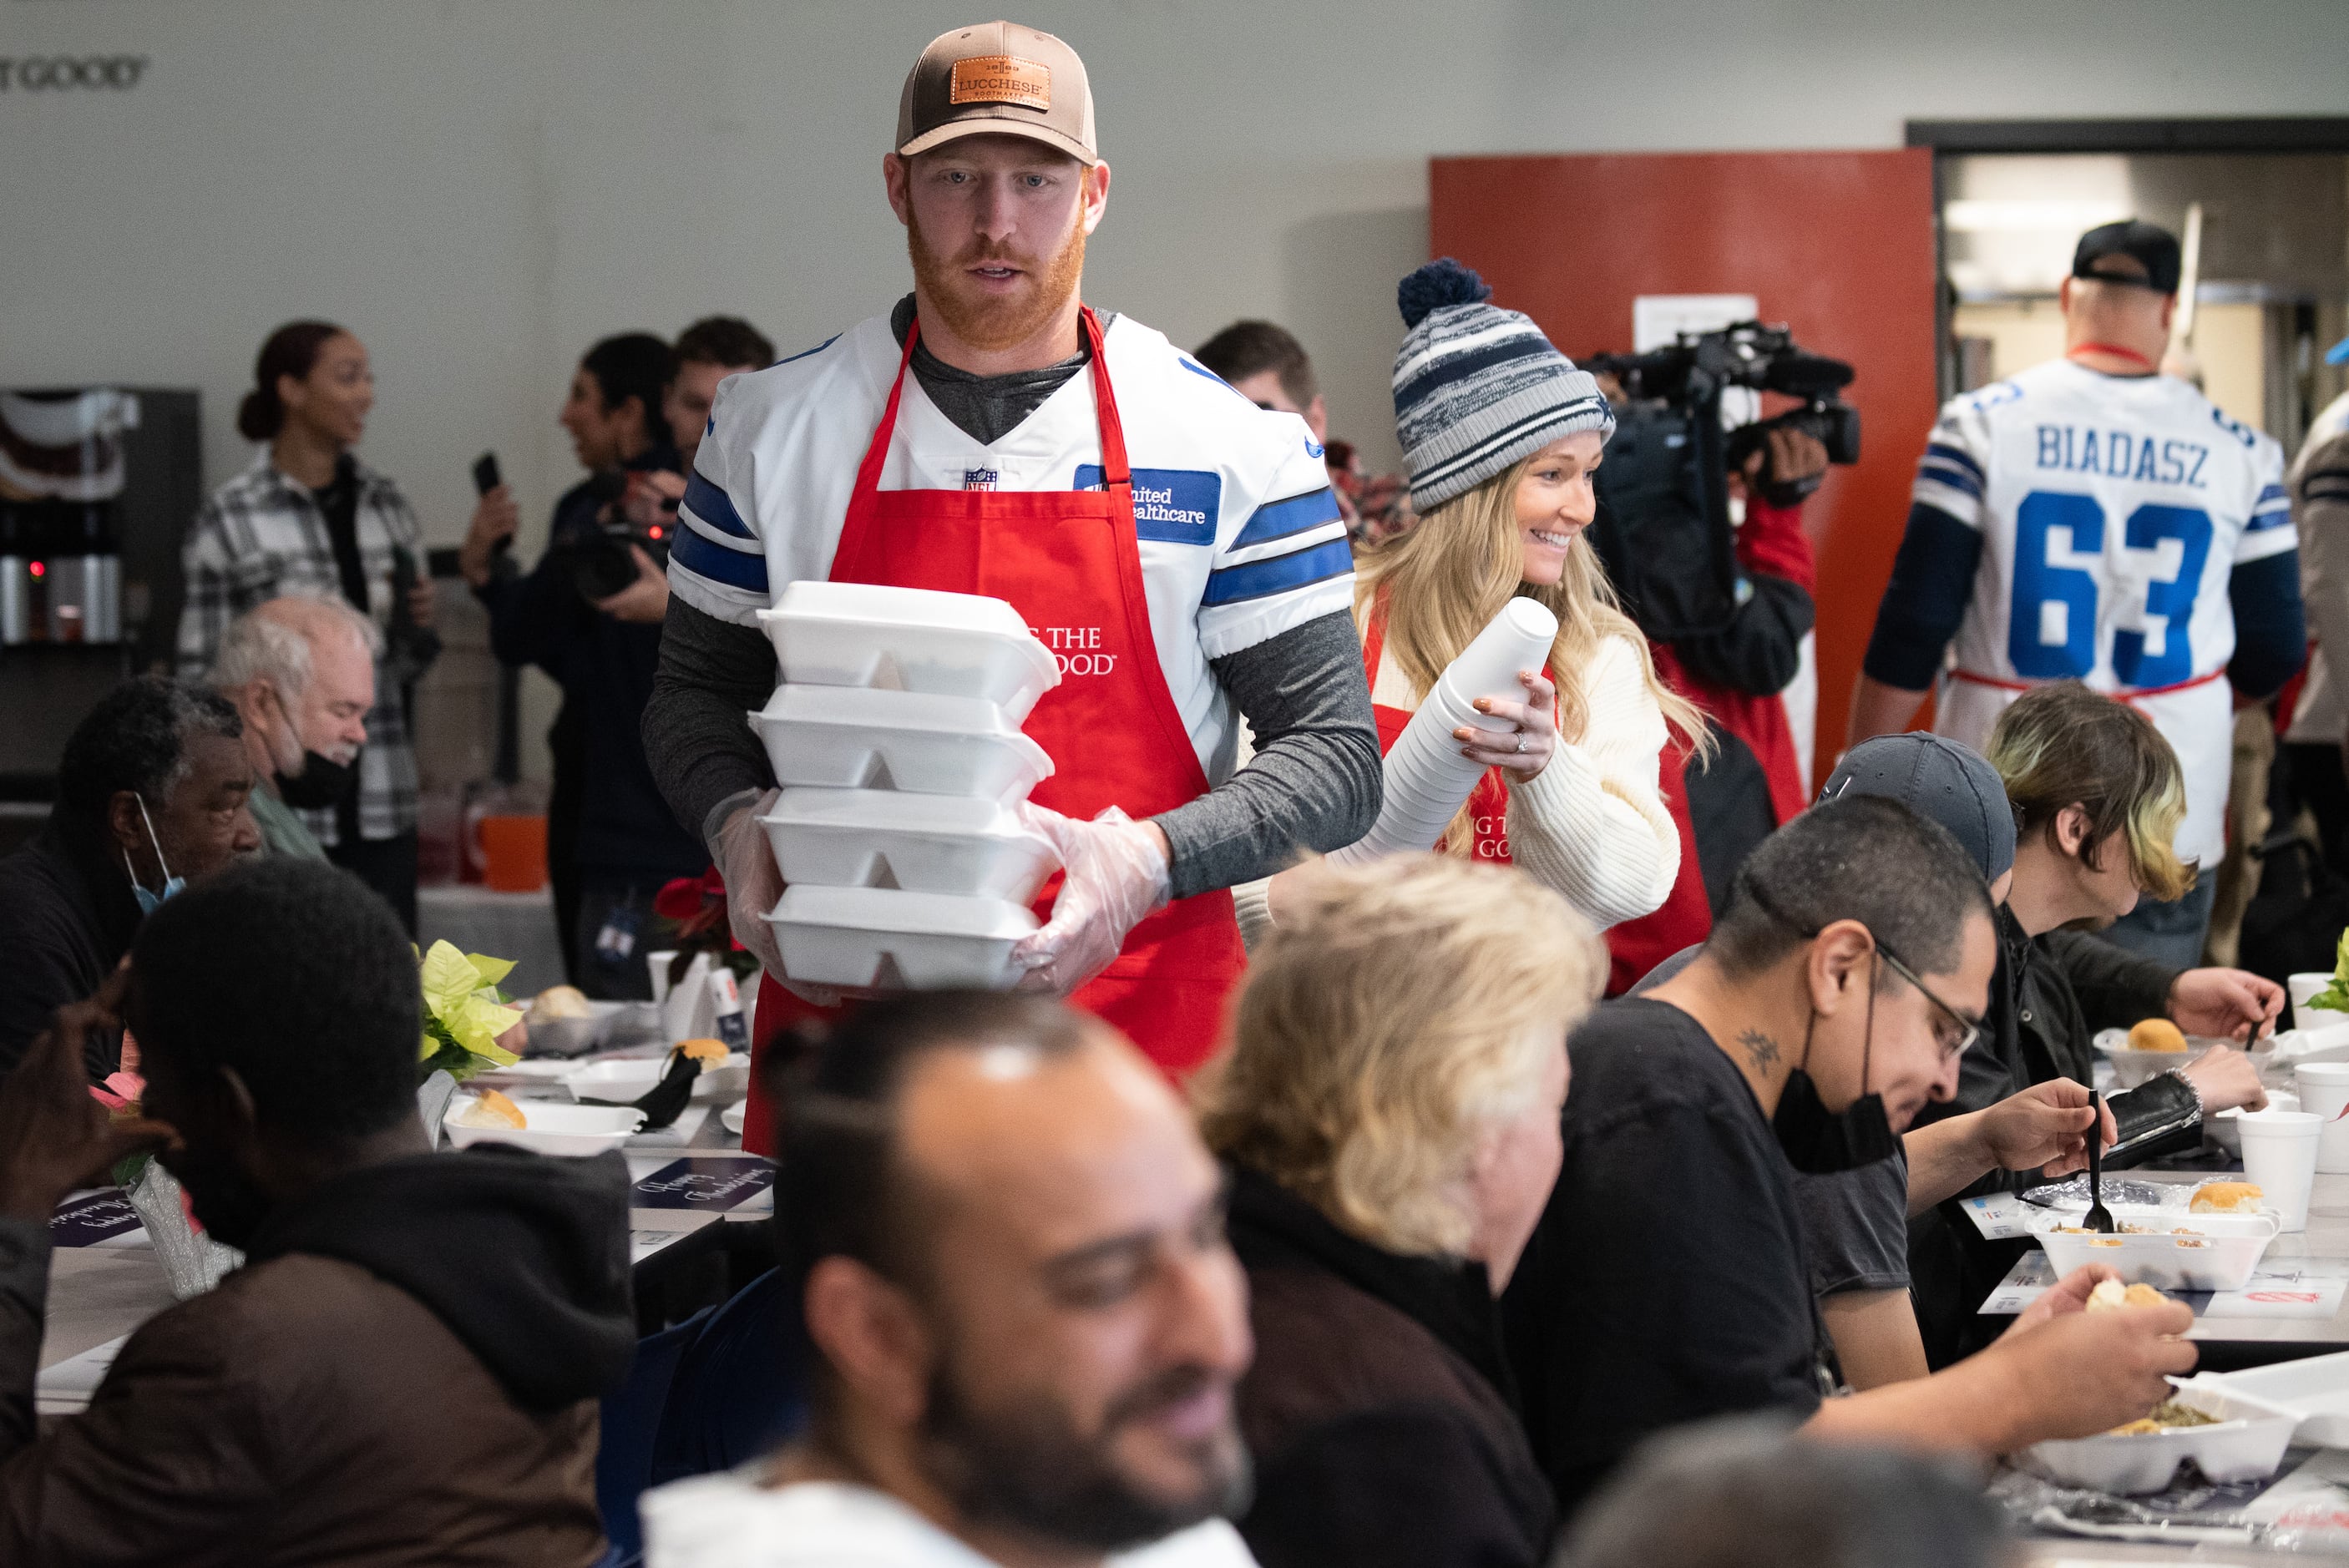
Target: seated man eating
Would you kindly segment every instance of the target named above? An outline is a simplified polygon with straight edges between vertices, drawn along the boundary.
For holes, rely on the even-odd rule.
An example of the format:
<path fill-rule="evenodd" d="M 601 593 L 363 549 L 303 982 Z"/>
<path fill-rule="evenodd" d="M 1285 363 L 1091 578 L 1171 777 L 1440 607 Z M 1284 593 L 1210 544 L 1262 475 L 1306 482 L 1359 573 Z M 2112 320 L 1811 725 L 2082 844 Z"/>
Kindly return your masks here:
<path fill-rule="evenodd" d="M 431 1154 L 415 1100 L 421 1016 L 414 952 L 391 908 L 349 874 L 316 861 L 274 857 L 232 868 L 157 909 L 98 998 L 65 1007 L 0 1088 L 0 1563 L 588 1565 L 604 1551 L 594 1487 L 599 1396 L 624 1376 L 634 1350 L 625 1166 L 618 1154 L 560 1161 L 496 1147 Z M 217 1288 L 169 1309 L 129 1336 L 85 1412 L 36 1428 L 33 1401 L 56 1202 L 126 1154 L 158 1146 L 206 1230 L 247 1260 Z M 126 1018 L 143 1048 L 146 1121 L 111 1122 L 83 1079 L 83 1036 Z"/>
<path fill-rule="evenodd" d="M 2089 1434 L 2144 1414 L 2168 1393 L 2164 1377 L 2193 1367 L 2189 1310 L 2178 1303 L 2087 1315 L 2081 1308 L 2105 1269 L 2081 1269 L 2045 1294 L 1992 1349 L 1940 1375 L 1833 1399 L 1826 1344 L 1807 1274 L 1793 1178 L 1888 1160 L 1920 1109 L 1954 1094 L 1961 1055 L 1978 1034 L 1997 953 L 1991 903 L 1979 869 L 1946 830 L 1889 799 L 1864 796 L 1828 802 L 1799 816 L 1759 846 L 1740 872 L 1711 938 L 1693 964 L 1646 995 L 1605 1005 L 1570 1039 L 1575 1090 L 1563 1113 L 1563 1172 L 1504 1299 L 1506 1331 L 1535 1447 L 1569 1513 L 1642 1437 L 1661 1429 L 1729 1412 L 1777 1408 L 1806 1417 L 1811 1435 L 1985 1454 L 2002 1453 L 2044 1439 Z"/>

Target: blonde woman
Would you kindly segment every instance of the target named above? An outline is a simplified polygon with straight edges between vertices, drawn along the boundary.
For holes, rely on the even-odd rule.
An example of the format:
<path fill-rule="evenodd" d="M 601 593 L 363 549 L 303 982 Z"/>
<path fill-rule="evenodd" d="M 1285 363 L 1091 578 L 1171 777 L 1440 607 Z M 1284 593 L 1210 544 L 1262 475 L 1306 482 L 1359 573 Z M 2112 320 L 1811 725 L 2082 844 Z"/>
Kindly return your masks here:
<path fill-rule="evenodd" d="M 1557 352 L 1528 316 L 1493 306 L 1478 276 L 1446 258 L 1404 278 L 1397 294 L 1408 331 L 1396 360 L 1392 385 L 1418 526 L 1359 561 L 1355 606 L 1382 746 L 1390 748 L 1436 678 L 1516 594 L 1532 598 L 1555 613 L 1560 626 L 1545 669 L 1523 671 L 1524 700 L 1481 698 L 1478 707 L 1511 727 L 1497 732 L 1464 727 L 1454 732 L 1464 755 L 1489 769 L 1440 846 L 1452 854 L 1522 867 L 1601 928 L 1651 913 L 1665 901 L 1680 867 L 1681 840 L 1660 789 L 1660 758 L 1674 727 L 1691 742 L 1704 733 L 1696 709 L 1658 680 L 1645 638 L 1619 609 L 1584 533 L 1596 513 L 1591 479 L 1615 420 L 1594 379 Z M 1257 939 L 1306 872 L 1292 872 L 1237 893 L 1244 929 Z"/>
<path fill-rule="evenodd" d="M 1428 853 L 1321 872 L 1305 883 L 1254 959 L 1236 1007 L 1233 1042 L 1197 1086 L 1205 1138 L 1232 1171 L 1230 1239 L 1249 1275 L 1256 1358 L 1239 1393 L 1241 1428 L 1257 1461 L 1257 1502 L 1239 1525 L 1263 1568 L 1356 1562 L 1529 1565 L 1546 1561 L 1553 1522 L 1550 1490 L 1526 1441 L 1500 1351 L 1495 1302 L 1542 1212 L 1560 1164 L 1560 1117 L 1569 1080 L 1565 1036 L 1588 1011 L 1605 975 L 1604 949 L 1562 898 L 1526 877 Z"/>

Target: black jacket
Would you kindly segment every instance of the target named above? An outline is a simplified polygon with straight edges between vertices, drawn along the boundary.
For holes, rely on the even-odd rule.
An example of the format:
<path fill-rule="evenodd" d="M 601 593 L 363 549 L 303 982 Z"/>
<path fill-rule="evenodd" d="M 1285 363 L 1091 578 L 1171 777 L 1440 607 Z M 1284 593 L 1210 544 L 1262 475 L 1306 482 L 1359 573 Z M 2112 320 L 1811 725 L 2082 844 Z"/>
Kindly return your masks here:
<path fill-rule="evenodd" d="M 1958 1094 L 1950 1103 L 1927 1106 L 1919 1125 L 1980 1110 L 2031 1086 L 2060 1078 L 2093 1084 L 2094 1032 L 2165 1015 L 2168 993 L 2181 971 L 2085 933 L 2058 929 L 2030 938 L 2005 905 L 1997 910 L 2000 953 L 1982 1037 L 1964 1057 Z M 1960 1207 L 1963 1197 L 2033 1184 L 2035 1173 L 1993 1171 L 1948 1202 L 1909 1222 L 1909 1264 L 1918 1315 L 1930 1361 L 1937 1369 L 1979 1346 L 2001 1322 L 1983 1324 L 1976 1309 L 2028 1243 L 1987 1241 Z M 2135 1164 L 2199 1137 L 2195 1092 L 2179 1080 L 2165 1075 L 2109 1099 L 2122 1140 L 2107 1156 L 2108 1165 Z"/>
<path fill-rule="evenodd" d="M 128 951 L 141 918 L 125 867 L 107 864 L 98 832 L 53 814 L 49 824 L 0 861 L 0 1075 L 14 1068 L 33 1038 L 47 1027 L 55 1009 L 93 995 Z M 115 1070 L 119 1057 L 119 1033 L 109 1032 L 90 1044 L 85 1064 L 95 1082 Z"/>
<path fill-rule="evenodd" d="M 1249 1275 L 1256 1358 L 1238 1392 L 1241 1427 L 1257 1461 L 1256 1501 L 1237 1525 L 1263 1568 L 1346 1563 L 1354 1568 L 1511 1568 L 1546 1562 L 1555 1522 L 1552 1497 L 1520 1425 L 1500 1345 L 1498 1312 L 1482 1267 L 1392 1253 L 1341 1232 L 1317 1211 L 1256 1171 L 1235 1169 L 1230 1223 L 1233 1244 Z"/>
<path fill-rule="evenodd" d="M 590 480 L 575 487 L 557 502 L 547 549 L 533 571 L 520 578 L 494 579 L 477 593 L 490 614 L 493 653 L 507 665 L 535 665 L 562 685 L 564 703 L 554 730 L 574 738 L 572 745 L 557 744 L 556 765 L 558 790 L 575 784 L 580 799 L 576 861 L 590 874 L 655 881 L 699 874 L 709 857 L 697 832 L 678 825 L 654 781 L 640 732 L 659 661 L 661 626 L 623 622 L 597 611 L 581 595 L 576 580 L 577 546 L 595 531 L 602 502 Z M 626 464 L 628 469 L 679 471 L 680 459 L 665 442 Z"/>

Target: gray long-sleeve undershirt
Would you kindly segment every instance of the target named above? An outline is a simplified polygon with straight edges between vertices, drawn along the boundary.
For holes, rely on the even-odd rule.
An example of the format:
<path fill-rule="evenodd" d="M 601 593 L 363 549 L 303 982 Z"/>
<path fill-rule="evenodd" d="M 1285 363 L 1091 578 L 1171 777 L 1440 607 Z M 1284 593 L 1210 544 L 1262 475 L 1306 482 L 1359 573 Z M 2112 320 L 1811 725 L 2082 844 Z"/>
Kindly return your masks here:
<path fill-rule="evenodd" d="M 1342 611 L 1320 617 L 1210 664 L 1257 738 L 1255 757 L 1220 787 L 1154 819 L 1171 845 L 1172 895 L 1183 897 L 1268 875 L 1289 865 L 1302 851 L 1328 851 L 1351 842 L 1369 830 L 1379 808 L 1382 766 L 1353 620 Z M 712 810 L 737 795 L 773 785 L 769 761 L 745 718 L 767 701 L 780 675 L 771 644 L 760 630 L 719 621 L 672 597 L 664 630 L 660 664 L 644 722 L 645 747 L 657 781 L 681 823 L 708 833 Z"/>

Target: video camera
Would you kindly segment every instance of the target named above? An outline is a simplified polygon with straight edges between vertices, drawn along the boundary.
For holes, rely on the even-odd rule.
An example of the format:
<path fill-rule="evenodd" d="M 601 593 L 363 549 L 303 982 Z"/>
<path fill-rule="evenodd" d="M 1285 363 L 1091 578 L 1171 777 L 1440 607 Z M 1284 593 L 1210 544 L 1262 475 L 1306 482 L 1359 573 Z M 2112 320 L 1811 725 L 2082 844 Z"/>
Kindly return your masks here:
<path fill-rule="evenodd" d="M 1617 407 L 1618 428 L 1594 477 L 1599 511 L 1589 536 L 1625 608 L 1652 640 L 1667 641 L 1722 631 L 1751 592 L 1737 565 L 1725 478 L 1760 449 L 1766 464 L 1755 485 L 1762 498 L 1776 506 L 1794 506 L 1817 488 L 1823 475 L 1784 480 L 1768 472 L 1768 438 L 1773 429 L 1795 428 L 1821 440 L 1832 463 L 1854 464 L 1859 453 L 1859 414 L 1838 396 L 1855 377 L 1850 365 L 1801 349 L 1786 328 L 1749 321 L 1703 334 L 1684 334 L 1671 346 L 1640 354 L 1592 356 L 1583 366 L 1620 383 L 1627 400 Z M 1802 407 L 1724 432 L 1723 394 L 1733 386 L 1800 397 Z"/>
<path fill-rule="evenodd" d="M 1685 334 L 1672 346 L 1638 355 L 1594 356 L 1585 367 L 1614 376 L 1632 400 L 1659 402 L 1692 413 L 1707 405 L 1718 418 L 1722 391 L 1733 386 L 1802 398 L 1803 406 L 1731 431 L 1723 454 L 1725 469 L 1739 469 L 1755 450 L 1766 451 L 1771 430 L 1791 428 L 1812 436 L 1826 447 L 1830 463 L 1847 466 L 1858 462 L 1860 443 L 1859 412 L 1838 396 L 1856 375 L 1851 365 L 1800 348 L 1786 327 L 1748 321 L 1706 334 Z M 1812 475 L 1798 480 L 1777 480 L 1765 469 L 1762 480 L 1764 497 L 1775 506 L 1794 506 L 1816 489 L 1823 476 Z"/>
<path fill-rule="evenodd" d="M 571 547 L 577 589 L 590 602 L 610 598 L 637 581 L 638 569 L 630 547 L 642 548 L 659 568 L 666 568 L 674 521 L 641 526 L 627 518 L 624 504 L 629 476 L 619 472 L 597 472 L 588 482 L 597 512 L 594 532 L 582 532 Z M 665 514 L 673 520 L 672 509 Z"/>

